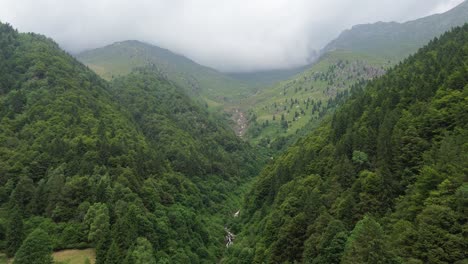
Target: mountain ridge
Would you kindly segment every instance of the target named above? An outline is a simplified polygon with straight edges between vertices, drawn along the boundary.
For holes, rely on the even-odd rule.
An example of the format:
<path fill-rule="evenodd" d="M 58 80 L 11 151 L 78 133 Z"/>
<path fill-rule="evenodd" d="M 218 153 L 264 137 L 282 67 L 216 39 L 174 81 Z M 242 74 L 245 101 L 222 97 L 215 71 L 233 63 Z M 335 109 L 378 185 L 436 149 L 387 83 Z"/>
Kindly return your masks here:
<path fill-rule="evenodd" d="M 225 258 L 227 263 L 342 263 L 465 263 L 467 258 L 465 232 L 468 226 L 466 212 L 466 169 L 468 165 L 468 115 L 466 111 L 468 96 L 468 76 L 466 67 L 468 58 L 468 23 L 435 39 L 381 76 L 364 85 L 355 86 L 346 102 L 317 128 L 311 131 L 264 168 L 246 196 L 243 208 L 244 219 L 232 221 L 238 239 Z"/>
<path fill-rule="evenodd" d="M 354 25 L 351 29 L 344 30 L 337 38 L 333 40 L 322 49 L 321 53 L 337 49 L 345 49 L 360 52 L 365 52 L 372 55 L 382 55 L 397 60 L 405 57 L 414 52 L 420 47 L 435 37 L 454 27 L 462 25 L 468 21 L 468 1 L 465 1 L 448 11 L 440 14 L 436 14 L 402 23 L 394 22 L 380 22 L 369 24 Z"/>
<path fill-rule="evenodd" d="M 432 39 L 438 37 L 453 26 L 460 26 L 468 21 L 468 0 L 446 12 L 433 15 L 402 23 L 392 22 L 379 22 L 371 24 L 355 25 L 351 29 L 343 31 L 338 38 L 332 41 L 322 49 L 320 56 L 314 64 L 307 66 L 305 70 L 285 80 L 280 81 L 243 100 L 242 108 L 249 113 L 249 128 L 246 134 L 251 142 L 275 148 L 280 142 L 283 147 L 285 142 L 292 142 L 303 135 L 303 130 L 314 126 L 329 112 L 333 112 L 337 102 L 341 100 L 341 96 L 348 94 L 353 84 L 370 80 L 383 74 L 386 70 L 423 46 Z M 309 101 L 321 103 L 313 106 Z M 310 113 L 309 105 L 314 111 Z M 294 103 L 288 103 L 294 99 Z M 354 64 L 360 65 L 351 67 Z"/>
<path fill-rule="evenodd" d="M 85 64 L 107 80 L 128 74 L 135 68 L 150 65 L 155 65 L 166 74 L 169 79 L 185 89 L 190 95 L 207 99 L 209 105 L 218 106 L 226 100 L 235 100 L 252 93 L 251 87 L 239 80 L 230 77 L 209 67 L 201 65 L 186 57 L 166 49 L 136 40 L 127 40 L 118 42 L 99 48 L 91 50 L 75 55 L 77 59 Z"/>

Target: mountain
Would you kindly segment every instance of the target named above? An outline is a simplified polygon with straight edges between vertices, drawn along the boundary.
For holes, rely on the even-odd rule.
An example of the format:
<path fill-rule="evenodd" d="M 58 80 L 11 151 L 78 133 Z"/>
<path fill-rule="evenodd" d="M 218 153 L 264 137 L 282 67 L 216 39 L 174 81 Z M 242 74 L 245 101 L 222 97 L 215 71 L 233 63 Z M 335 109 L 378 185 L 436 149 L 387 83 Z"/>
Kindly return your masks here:
<path fill-rule="evenodd" d="M 468 23 L 434 40 L 381 77 L 354 87 L 348 100 L 329 118 L 268 165 L 258 177 L 246 197 L 241 218 L 232 220 L 231 229 L 237 236 L 223 263 L 465 263 L 467 259 L 466 231 L 468 227 L 466 208 L 468 187 L 466 179 L 468 164 L 468 68 Z"/>
<path fill-rule="evenodd" d="M 414 52 L 433 38 L 438 36 L 451 28 L 468 22 L 468 2 L 464 2 L 448 12 L 427 17 L 401 24 L 397 23 L 380 23 L 354 26 L 351 30 L 346 30 L 335 40 L 329 43 L 321 52 L 320 58 L 311 65 L 306 66 L 302 72 L 266 88 L 261 89 L 255 94 L 241 101 L 238 107 L 248 119 L 247 128 L 243 136 L 255 144 L 266 146 L 273 150 L 280 150 L 306 134 L 315 127 L 340 104 L 344 101 L 353 85 L 370 80 L 383 74 L 388 68 L 397 63 L 403 58 Z"/>
<path fill-rule="evenodd" d="M 456 7 L 442 14 L 437 14 L 404 23 L 390 22 L 381 22 L 370 24 L 357 25 L 341 33 L 338 38 L 329 43 L 321 52 L 324 53 L 329 51 L 341 49 L 364 53 L 375 56 L 381 56 L 397 61 L 415 52 L 423 45 L 433 38 L 438 36 L 454 27 L 463 25 L 468 22 L 468 1 L 465 1 Z"/>
<path fill-rule="evenodd" d="M 11 257 L 16 255 L 15 263 L 30 263 L 31 255 L 49 261 L 49 251 L 72 248 L 96 248 L 96 263 L 135 263 L 142 254 L 152 259 L 167 263 L 215 263 L 223 251 L 223 218 L 237 207 L 236 190 L 256 173 L 259 159 L 251 147 L 240 140 L 231 130 L 224 119 L 208 112 L 154 66 L 138 68 L 126 75 L 107 82 L 61 49 L 52 40 L 40 35 L 19 33 L 9 25 L 0 23 L 0 250 Z"/>
<path fill-rule="evenodd" d="M 249 127 L 245 136 L 254 143 L 268 145 L 275 149 L 279 149 L 283 146 L 285 137 L 297 138 L 295 134 L 312 123 L 317 124 L 346 97 L 351 87 L 356 84 L 382 75 L 392 64 L 382 58 L 343 50 L 325 53 L 316 63 L 306 70 L 287 80 L 279 82 L 271 87 L 263 89 L 254 95 L 242 101 L 240 108 L 248 109 Z"/>
<path fill-rule="evenodd" d="M 264 88 L 272 85 L 276 83 L 281 81 L 286 80 L 302 72 L 311 66 L 314 63 L 310 63 L 304 66 L 285 69 L 281 69 L 261 71 L 247 72 L 239 72 L 227 73 L 231 77 L 242 81 L 253 86 L 253 87 Z"/>
<path fill-rule="evenodd" d="M 226 101 L 236 100 L 242 97 L 249 95 L 253 92 L 250 86 L 243 82 L 221 73 L 213 69 L 200 65 L 185 57 L 164 49 L 152 45 L 137 41 L 122 41 L 100 48 L 84 52 L 77 55 L 77 59 L 84 63 L 105 79 L 110 80 L 114 78 L 128 74 L 135 68 L 150 65 L 156 66 L 166 75 L 169 80 L 186 89 L 189 94 L 193 96 L 200 96 L 204 98 L 210 106 L 219 106 Z"/>

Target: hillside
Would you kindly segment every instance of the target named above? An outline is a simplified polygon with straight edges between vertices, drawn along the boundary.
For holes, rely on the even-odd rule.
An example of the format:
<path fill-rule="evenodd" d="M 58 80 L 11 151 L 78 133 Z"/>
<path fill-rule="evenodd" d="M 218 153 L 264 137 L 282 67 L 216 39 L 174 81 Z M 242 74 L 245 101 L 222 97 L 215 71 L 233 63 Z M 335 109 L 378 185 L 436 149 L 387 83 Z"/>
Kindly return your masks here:
<path fill-rule="evenodd" d="M 77 59 L 84 63 L 105 79 L 110 80 L 130 73 L 134 68 L 152 65 L 160 69 L 169 79 L 185 89 L 191 96 L 200 96 L 204 98 L 210 106 L 217 107 L 221 107 L 221 104 L 247 96 L 253 93 L 252 88 L 243 82 L 230 77 L 215 70 L 198 64 L 185 57 L 155 46 L 137 41 L 122 41 L 100 48 L 84 52 L 77 55 Z"/>
<path fill-rule="evenodd" d="M 445 13 L 430 16 L 401 24 L 395 23 L 379 23 L 367 25 L 358 25 L 349 30 L 344 31 L 338 38 L 327 45 L 322 51 L 321 57 L 313 64 L 307 67 L 303 72 L 269 87 L 261 89 L 254 95 L 242 100 L 239 105 L 233 106 L 244 112 L 248 120 L 244 137 L 256 144 L 268 147 L 273 150 L 279 150 L 295 141 L 317 126 L 323 118 L 331 114 L 338 104 L 344 101 L 353 86 L 358 83 L 365 82 L 381 75 L 389 68 L 424 45 L 431 39 L 438 36 L 451 28 L 468 22 L 468 1 Z"/>
<path fill-rule="evenodd" d="M 123 259 L 133 264 L 143 255 L 167 263 L 215 263 L 223 252 L 223 218 L 234 210 L 236 189 L 257 172 L 258 158 L 250 147 L 238 139 L 223 119 L 209 113 L 195 102 L 180 88 L 168 79 L 155 67 L 138 68 L 124 77 L 115 78 L 110 84 L 62 50 L 51 40 L 41 35 L 19 33 L 8 24 L 0 24 L 0 249 L 15 259 L 15 263 L 31 263 L 36 256 L 43 256 L 42 263 L 48 263 L 51 250 L 95 247 L 97 263 L 120 263 Z"/>
<path fill-rule="evenodd" d="M 275 83 L 289 79 L 294 76 L 304 71 L 310 67 L 315 61 L 315 58 L 308 64 L 300 67 L 296 67 L 287 69 L 281 69 L 261 71 L 247 72 L 238 72 L 228 73 L 228 75 L 234 78 L 242 81 L 254 87 L 258 87 L 259 89 L 274 85 Z"/>
<path fill-rule="evenodd" d="M 294 145 L 264 169 L 246 197 L 242 220 L 233 220 L 232 225 L 237 237 L 223 263 L 465 263 L 467 259 L 467 242 L 465 234 L 468 227 L 466 211 L 468 154 L 468 73 L 468 24 L 436 39 L 384 75 L 361 87 L 355 87 L 348 101 L 329 119 Z"/>
<path fill-rule="evenodd" d="M 383 59 L 347 51 L 335 51 L 323 55 L 320 60 L 308 69 L 288 80 L 280 82 L 273 86 L 262 90 L 253 96 L 243 100 L 240 107 L 244 109 L 249 109 L 250 126 L 246 136 L 255 143 L 268 144 L 280 138 L 294 135 L 300 130 L 310 123 L 319 123 L 329 110 L 334 109 L 339 100 L 348 94 L 351 87 L 355 84 L 382 75 L 391 64 Z"/>
<path fill-rule="evenodd" d="M 464 1 L 462 4 L 442 14 L 437 14 L 404 23 L 390 22 L 381 22 L 370 24 L 357 25 L 341 33 L 339 37 L 328 44 L 322 51 L 322 53 L 339 49 L 352 51 L 369 54 L 369 55 L 378 56 L 397 61 L 415 52 L 422 46 L 435 37 L 449 30 L 453 27 L 460 26 L 468 22 L 468 1 Z"/>

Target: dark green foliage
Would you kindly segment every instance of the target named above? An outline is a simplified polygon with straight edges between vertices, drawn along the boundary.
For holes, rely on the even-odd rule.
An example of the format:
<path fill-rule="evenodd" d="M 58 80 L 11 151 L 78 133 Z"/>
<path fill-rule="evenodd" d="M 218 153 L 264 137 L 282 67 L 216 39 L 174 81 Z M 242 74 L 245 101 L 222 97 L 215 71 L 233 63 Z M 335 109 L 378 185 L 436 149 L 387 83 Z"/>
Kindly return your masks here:
<path fill-rule="evenodd" d="M 53 264 L 52 253 L 52 243 L 47 233 L 41 229 L 38 228 L 31 233 L 25 240 L 15 255 L 15 258 L 13 264 Z"/>
<path fill-rule="evenodd" d="M 117 79 L 113 83 L 113 88 L 120 103 L 126 106 L 141 130 L 150 141 L 155 143 L 155 147 L 160 151 L 158 159 L 167 160 L 172 164 L 172 169 L 190 176 L 197 176 L 209 174 L 217 174 L 223 176 L 238 174 L 244 174 L 244 170 L 252 170 L 251 163 L 252 156 L 245 156 L 245 149 L 226 124 L 220 124 L 220 120 L 215 120 L 208 118 L 209 114 L 203 109 L 191 101 L 189 97 L 184 94 L 180 88 L 169 82 L 161 75 L 156 67 L 150 68 L 139 68 L 127 76 Z"/>
<path fill-rule="evenodd" d="M 110 247 L 112 242 L 111 237 L 109 232 L 103 234 L 103 235 L 96 244 L 95 249 L 96 247 L 96 263 L 99 264 L 104 264 L 106 261 L 109 250 Z"/>
<path fill-rule="evenodd" d="M 142 245 L 136 245 L 138 236 L 150 243 L 155 255 L 168 260 L 173 257 L 179 259 L 190 259 L 194 264 L 202 261 L 215 262 L 224 248 L 222 244 L 223 228 L 221 219 L 226 215 L 226 203 L 232 192 L 257 172 L 258 160 L 249 146 L 236 137 L 223 118 L 209 113 L 186 95 L 183 90 L 171 82 L 155 67 L 141 68 L 124 78 L 119 78 L 110 83 L 103 80 L 62 50 L 51 40 L 37 34 L 20 34 L 7 25 L 0 24 L 0 208 L 13 214 L 0 214 L 2 221 L 13 219 L 6 229 L 5 243 L 11 256 L 16 252 L 23 238 L 39 226 L 49 234 L 52 249 L 96 247 L 97 263 L 119 263 Z M 25 229 L 20 227 L 24 217 Z"/>
<path fill-rule="evenodd" d="M 0 39 L 0 46 L 2 47 L 0 50 L 0 95 L 5 94 L 10 91 L 13 85 L 15 79 L 15 75 L 12 75 L 10 71 L 11 64 L 12 64 L 10 59 L 13 55 L 15 49 L 18 44 L 18 36 L 17 31 L 12 28 L 9 24 L 4 24 L 0 23 L 0 35 L 2 36 Z"/>
<path fill-rule="evenodd" d="M 12 208 L 6 229 L 6 234 L 5 238 L 6 242 L 6 250 L 7 256 L 12 257 L 15 253 L 20 247 L 24 238 L 23 221 L 21 213 L 17 208 Z"/>
<path fill-rule="evenodd" d="M 339 263 L 344 250 L 345 244 L 348 237 L 346 229 L 342 222 L 338 220 L 331 220 L 321 236 L 317 236 L 311 235 L 308 240 L 304 243 L 305 247 L 303 256 L 304 262 L 309 263 Z M 318 231 L 321 232 L 322 230 Z"/>
<path fill-rule="evenodd" d="M 109 234 L 110 230 L 110 222 L 109 213 L 108 209 L 106 205 L 101 203 L 97 203 L 91 206 L 90 206 L 85 216 L 84 221 L 88 228 L 89 229 L 88 234 L 88 240 L 95 243 L 97 245 L 104 242 L 102 241 L 107 238 Z"/>
<path fill-rule="evenodd" d="M 341 263 L 394 263 L 392 256 L 389 256 L 388 249 L 385 244 L 384 235 L 382 228 L 375 220 L 367 216 L 360 220 L 356 225 L 348 239 L 342 256 Z"/>
<path fill-rule="evenodd" d="M 106 259 L 104 263 L 105 264 L 118 264 L 121 262 L 121 258 L 122 250 L 120 249 L 119 248 L 116 242 L 114 240 L 111 245 L 106 255 Z"/>
<path fill-rule="evenodd" d="M 133 250 L 130 250 L 128 255 L 126 259 L 126 263 L 129 264 L 156 264 L 156 262 L 152 246 L 150 242 L 144 238 L 139 237 L 137 240 L 136 245 Z"/>
<path fill-rule="evenodd" d="M 251 257 L 255 263 L 305 262 L 312 263 L 453 263 L 467 259 L 466 179 L 468 164 L 468 103 L 468 80 L 466 72 L 468 61 L 468 24 L 448 33 L 433 41 L 382 77 L 369 82 L 366 86 L 356 86 L 345 104 L 328 120 L 294 145 L 263 170 L 247 197 L 244 208 L 244 228 L 228 256 L 228 263 L 234 263 L 244 249 L 253 252 Z"/>
<path fill-rule="evenodd" d="M 52 249 L 96 247 L 97 264 L 161 262 L 166 263 L 214 263 L 220 260 L 223 249 L 223 216 L 232 214 L 227 207 L 232 192 L 256 172 L 259 161 L 254 152 L 233 133 L 222 118 L 209 113 L 190 98 L 155 66 L 138 68 L 127 76 L 106 82 L 61 50 L 50 40 L 36 34 L 19 34 L 7 25 L 0 24 L 0 44 L 6 47 L 1 51 L 0 76 L 0 209 L 11 214 L 0 216 L 6 225 L 5 244 L 8 255 L 16 254 L 16 263 L 32 263 L 31 256 L 39 263 L 50 263 Z M 384 76 L 369 83 L 355 85 L 350 93 L 336 102 L 329 101 L 328 106 L 335 108 L 343 98 L 350 98 L 335 114 L 266 167 L 247 195 L 242 220 L 232 225 L 237 235 L 235 243 L 227 252 L 226 263 L 395 263 L 399 262 L 428 263 L 454 263 L 466 258 L 466 212 L 468 153 L 467 75 L 468 29 L 466 25 L 434 41 Z M 321 117 L 326 117 L 321 101 L 312 104 Z M 298 118 L 306 112 L 291 110 Z M 289 127 L 287 120 L 282 120 L 285 129 Z M 291 105 L 299 102 L 291 97 Z M 272 124 L 264 122 L 265 129 Z"/>

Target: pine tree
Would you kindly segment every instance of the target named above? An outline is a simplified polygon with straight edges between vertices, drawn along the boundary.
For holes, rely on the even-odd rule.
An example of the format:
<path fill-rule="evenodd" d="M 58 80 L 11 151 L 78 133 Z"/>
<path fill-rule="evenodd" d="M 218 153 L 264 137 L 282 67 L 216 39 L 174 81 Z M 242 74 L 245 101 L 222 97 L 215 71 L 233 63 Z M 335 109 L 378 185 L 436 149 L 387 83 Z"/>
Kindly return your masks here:
<path fill-rule="evenodd" d="M 8 257 L 12 257 L 15 253 L 20 247 L 22 243 L 23 239 L 23 222 L 21 214 L 17 207 L 16 207 L 11 210 L 11 216 L 9 220 L 6 232 L 6 252 Z"/>
<path fill-rule="evenodd" d="M 106 234 L 110 232 L 109 216 L 109 212 L 106 204 L 96 203 L 90 207 L 85 217 L 84 221 L 89 228 L 88 240 L 91 242 L 95 242 L 96 244 L 100 243 L 102 239 L 106 237 Z"/>
<path fill-rule="evenodd" d="M 105 264 L 106 262 L 107 255 L 111 242 L 110 236 L 110 232 L 106 232 L 108 233 L 103 234 L 103 236 L 99 241 L 96 246 L 96 264 Z"/>
<path fill-rule="evenodd" d="M 150 242 L 145 238 L 139 237 L 136 244 L 135 248 L 129 252 L 128 258 L 127 262 L 133 264 L 156 264 L 156 261 L 154 255 L 154 251 L 152 246 Z"/>
<path fill-rule="evenodd" d="M 353 263 L 394 263 L 390 253 L 387 248 L 385 243 L 383 230 L 379 223 L 375 221 L 372 217 L 366 216 L 358 222 L 347 241 L 343 255 L 342 264 Z"/>
<path fill-rule="evenodd" d="M 48 216 L 52 216 L 53 215 L 53 211 L 59 202 L 61 198 L 61 191 L 64 186 L 65 182 L 64 171 L 64 164 L 56 169 L 49 173 L 48 178 L 46 185 L 48 193 L 48 203 L 46 206 L 46 212 Z"/>
<path fill-rule="evenodd" d="M 114 240 L 111 245 L 108 251 L 107 251 L 105 264 L 119 264 L 120 262 L 120 258 L 119 249 L 116 242 Z"/>
<path fill-rule="evenodd" d="M 13 264 L 53 264 L 52 251 L 52 243 L 47 233 L 39 228 L 31 233 L 25 240 L 17 252 L 14 260 Z"/>

